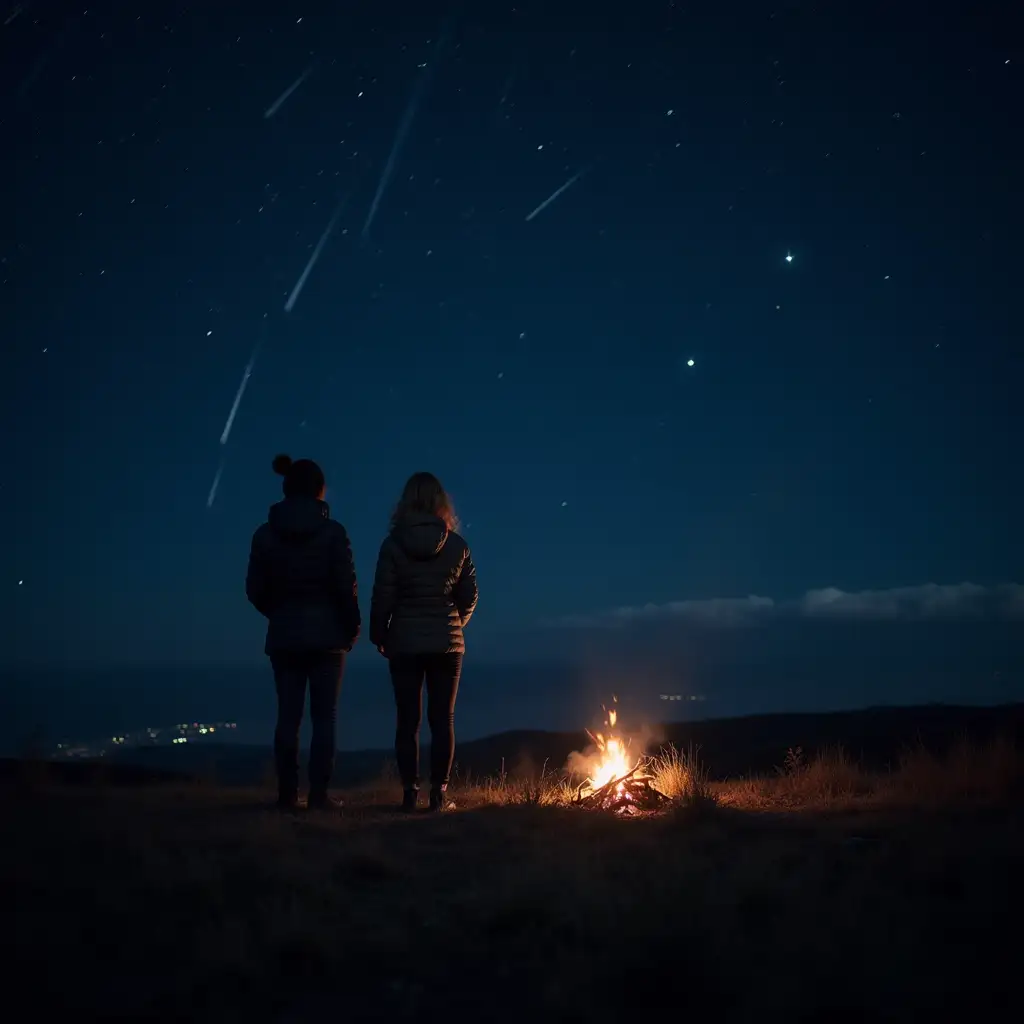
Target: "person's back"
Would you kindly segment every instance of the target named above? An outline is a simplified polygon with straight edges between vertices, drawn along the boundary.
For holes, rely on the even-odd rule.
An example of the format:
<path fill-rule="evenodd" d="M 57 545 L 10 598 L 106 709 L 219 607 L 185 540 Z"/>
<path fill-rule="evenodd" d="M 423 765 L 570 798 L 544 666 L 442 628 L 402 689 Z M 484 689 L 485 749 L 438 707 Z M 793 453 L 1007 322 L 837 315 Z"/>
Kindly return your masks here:
<path fill-rule="evenodd" d="M 350 543 L 343 525 L 330 518 L 322 469 L 310 460 L 293 461 L 284 454 L 274 459 L 274 470 L 283 477 L 284 499 L 271 507 L 267 521 L 253 533 L 245 590 L 250 603 L 268 620 L 265 647 L 273 668 L 278 704 L 275 744 L 280 806 L 292 809 L 298 802 L 298 745 L 308 683 L 312 732 L 309 766 L 309 806 L 329 807 L 335 803 L 327 795 L 334 764 L 336 715 L 345 657 L 357 639 L 361 628 L 356 579 Z"/>
<path fill-rule="evenodd" d="M 246 589 L 251 601 L 268 619 L 265 653 L 343 652 L 350 650 L 360 630 L 359 610 L 352 582 L 350 541 L 342 524 L 330 518 L 328 505 L 323 500 L 295 494 L 271 506 L 267 521 L 254 533 L 252 549 L 254 557 Z"/>
<path fill-rule="evenodd" d="M 391 617 L 386 633 L 387 655 L 465 653 L 464 628 L 474 611 L 477 599 L 475 569 L 466 573 L 467 561 L 472 568 L 468 545 L 460 535 L 450 530 L 442 519 L 433 514 L 410 512 L 397 520 L 384 544 L 387 549 L 381 556 L 390 561 L 391 589 L 388 593 L 388 575 L 384 575 L 375 592 L 378 621 L 384 607 L 389 608 Z"/>
<path fill-rule="evenodd" d="M 422 709 L 422 687 L 426 681 L 431 742 L 431 809 L 443 809 L 454 751 L 454 709 L 465 648 L 464 630 L 475 610 L 478 598 L 475 567 L 467 543 L 454 529 L 455 519 L 449 498 L 438 480 L 432 474 L 418 473 L 408 481 L 379 554 L 372 597 L 370 621 L 371 641 L 388 660 L 395 695 L 397 716 L 395 750 L 404 790 L 403 807 L 414 810 L 419 786 L 418 738 Z"/>

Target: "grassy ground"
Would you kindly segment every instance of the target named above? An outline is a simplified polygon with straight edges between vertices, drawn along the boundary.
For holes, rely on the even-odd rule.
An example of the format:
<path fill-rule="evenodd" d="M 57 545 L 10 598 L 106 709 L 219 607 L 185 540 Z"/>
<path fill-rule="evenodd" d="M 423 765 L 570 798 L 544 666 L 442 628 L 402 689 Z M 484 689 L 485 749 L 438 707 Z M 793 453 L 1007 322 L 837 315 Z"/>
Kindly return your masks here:
<path fill-rule="evenodd" d="M 287 815 L 268 808 L 268 794 L 199 786 L 120 789 L 111 785 L 62 787 L 35 773 L 4 787 L 5 966 L 39 1019 L 60 1009 L 87 1018 L 296 1021 L 327 1013 L 344 1020 L 623 1021 L 665 1012 L 721 1021 L 840 1021 L 977 1018 L 1004 1019 L 1015 982 L 1024 836 L 1021 757 L 1010 745 L 994 743 L 980 749 L 963 744 L 940 763 L 918 749 L 889 775 L 865 775 L 836 749 L 807 765 L 794 749 L 770 778 L 714 784 L 701 772 L 695 751 L 670 751 L 652 767 L 655 784 L 672 799 L 663 813 L 626 818 L 564 805 L 565 788 L 556 778 L 470 780 L 453 786 L 455 812 L 407 817 L 390 811 L 396 788 L 389 782 L 347 794 L 344 813 Z"/>

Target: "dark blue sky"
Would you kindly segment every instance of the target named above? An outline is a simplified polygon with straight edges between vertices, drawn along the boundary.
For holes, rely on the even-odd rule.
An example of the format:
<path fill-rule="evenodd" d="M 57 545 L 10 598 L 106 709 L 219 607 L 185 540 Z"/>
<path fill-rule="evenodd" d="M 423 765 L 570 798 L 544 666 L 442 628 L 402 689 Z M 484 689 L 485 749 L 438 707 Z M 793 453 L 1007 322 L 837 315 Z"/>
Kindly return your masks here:
<path fill-rule="evenodd" d="M 6 450 L 0 570 L 6 665 L 259 662 L 264 624 L 243 598 L 249 537 L 280 493 L 269 463 L 278 450 L 323 464 L 333 513 L 351 532 L 364 602 L 391 506 L 410 471 L 434 470 L 454 495 L 478 567 L 482 599 L 468 644 L 482 659 L 558 648 L 550 623 L 577 616 L 566 635 L 604 627 L 606 611 L 687 601 L 645 616 L 713 620 L 770 606 L 714 604 L 755 594 L 773 602 L 771 615 L 900 617 L 1021 614 L 1024 568 L 1021 445 L 1024 52 L 1007 4 L 585 4 L 286 3 L 258 15 L 248 3 L 21 4 L 5 12 L 0 42 L 2 420 Z M 290 313 L 284 307 L 341 199 L 348 200 Z M 261 343 L 226 445 L 218 443 L 255 345 Z M 584 174 L 530 221 L 527 216 L 579 171 Z M 270 117 L 274 101 L 309 72 Z"/>

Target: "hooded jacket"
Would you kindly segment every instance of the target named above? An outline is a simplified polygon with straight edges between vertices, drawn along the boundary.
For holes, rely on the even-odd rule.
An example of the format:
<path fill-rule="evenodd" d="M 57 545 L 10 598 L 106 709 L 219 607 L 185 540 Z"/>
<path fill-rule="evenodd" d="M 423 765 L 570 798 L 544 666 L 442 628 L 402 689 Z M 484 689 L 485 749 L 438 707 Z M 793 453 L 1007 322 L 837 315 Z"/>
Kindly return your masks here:
<path fill-rule="evenodd" d="M 268 519 L 253 535 L 246 581 L 246 595 L 251 604 L 268 619 L 265 654 L 349 652 L 360 632 L 361 622 L 354 565 L 350 543 L 345 527 L 331 518 L 328 503 L 313 498 L 290 497 L 270 507 Z"/>
<path fill-rule="evenodd" d="M 373 586 L 370 619 L 371 643 L 384 649 L 386 656 L 431 653 L 465 653 L 464 630 L 475 610 L 478 598 L 476 572 L 467 543 L 458 533 L 450 532 L 442 520 L 434 515 L 410 515 L 397 522 L 381 546 Z"/>

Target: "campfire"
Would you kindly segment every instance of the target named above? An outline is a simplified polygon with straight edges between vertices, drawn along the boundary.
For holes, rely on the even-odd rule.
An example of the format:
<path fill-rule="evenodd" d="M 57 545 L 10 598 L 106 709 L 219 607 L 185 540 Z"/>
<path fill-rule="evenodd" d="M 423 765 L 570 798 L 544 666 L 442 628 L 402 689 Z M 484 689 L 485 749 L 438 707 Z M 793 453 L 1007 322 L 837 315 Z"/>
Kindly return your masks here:
<path fill-rule="evenodd" d="M 652 777 L 648 771 L 651 762 L 642 755 L 633 757 L 629 751 L 629 743 L 616 732 L 617 710 L 605 708 L 607 733 L 587 733 L 596 748 L 596 753 L 590 763 L 590 773 L 575 791 L 573 802 L 580 806 L 629 814 L 657 808 L 668 799 L 652 785 Z"/>

